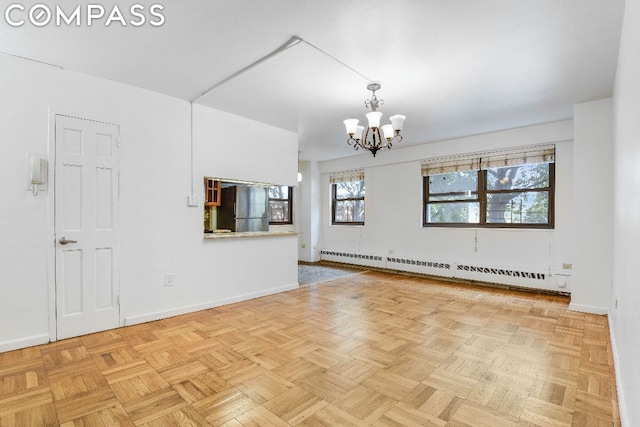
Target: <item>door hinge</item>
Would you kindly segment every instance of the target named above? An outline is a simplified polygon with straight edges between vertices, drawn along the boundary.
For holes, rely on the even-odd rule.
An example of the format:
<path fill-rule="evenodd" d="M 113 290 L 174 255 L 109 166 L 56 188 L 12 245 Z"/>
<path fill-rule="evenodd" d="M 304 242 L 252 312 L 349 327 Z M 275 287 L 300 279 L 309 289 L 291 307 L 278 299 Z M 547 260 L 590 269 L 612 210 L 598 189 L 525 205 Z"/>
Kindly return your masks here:
<path fill-rule="evenodd" d="M 121 304 L 121 297 L 119 294 L 117 297 L 117 305 L 120 306 Z"/>

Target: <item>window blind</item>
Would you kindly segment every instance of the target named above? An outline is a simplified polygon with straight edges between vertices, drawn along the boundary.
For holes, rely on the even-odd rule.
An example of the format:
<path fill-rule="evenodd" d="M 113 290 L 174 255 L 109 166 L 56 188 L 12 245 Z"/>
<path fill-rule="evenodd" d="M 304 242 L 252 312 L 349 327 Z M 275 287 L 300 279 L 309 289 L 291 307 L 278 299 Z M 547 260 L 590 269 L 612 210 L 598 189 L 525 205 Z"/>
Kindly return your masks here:
<path fill-rule="evenodd" d="M 480 166 L 480 158 L 476 156 L 453 156 L 451 157 L 445 157 L 429 159 L 422 162 L 422 175 L 425 176 L 452 172 L 465 171 L 470 171 L 479 170 Z"/>
<path fill-rule="evenodd" d="M 481 158 L 481 169 L 494 168 L 508 166 L 515 166 L 527 164 L 544 163 L 551 163 L 555 162 L 555 145 L 546 145 L 544 146 L 533 146 L 506 151 L 485 154 Z"/>
<path fill-rule="evenodd" d="M 484 169 L 508 166 L 514 166 L 526 164 L 545 163 L 551 163 L 555 162 L 555 144 L 546 144 L 544 145 L 527 146 L 506 150 L 499 150 L 475 153 L 465 155 L 442 157 L 423 160 L 422 165 L 422 175 L 425 176 L 437 174 L 461 171 L 475 171 Z"/>
<path fill-rule="evenodd" d="M 331 184 L 336 183 L 343 182 L 360 181 L 364 180 L 365 175 L 364 170 L 360 169 L 361 170 L 353 170 L 338 172 L 330 173 L 329 180 Z"/>

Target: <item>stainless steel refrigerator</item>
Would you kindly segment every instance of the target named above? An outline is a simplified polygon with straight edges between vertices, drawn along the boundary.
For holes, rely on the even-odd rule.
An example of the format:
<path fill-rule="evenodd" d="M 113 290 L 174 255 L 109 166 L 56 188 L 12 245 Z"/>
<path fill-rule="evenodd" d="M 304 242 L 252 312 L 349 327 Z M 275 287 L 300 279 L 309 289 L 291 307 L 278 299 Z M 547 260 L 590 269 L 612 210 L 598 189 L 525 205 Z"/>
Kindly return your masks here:
<path fill-rule="evenodd" d="M 221 204 L 217 211 L 217 229 L 228 229 L 236 232 L 259 231 L 269 231 L 268 200 L 268 188 L 260 186 L 240 185 L 235 185 L 222 189 Z"/>

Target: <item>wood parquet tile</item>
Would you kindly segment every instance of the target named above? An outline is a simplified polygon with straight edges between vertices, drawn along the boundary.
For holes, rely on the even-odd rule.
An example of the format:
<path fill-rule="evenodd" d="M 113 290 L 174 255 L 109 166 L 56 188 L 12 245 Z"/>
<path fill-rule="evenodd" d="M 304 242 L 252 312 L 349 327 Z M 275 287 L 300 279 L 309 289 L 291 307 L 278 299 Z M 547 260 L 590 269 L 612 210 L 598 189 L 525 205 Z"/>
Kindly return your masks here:
<path fill-rule="evenodd" d="M 566 298 L 435 281 L 378 272 L 370 272 L 205 311 L 0 354 L 0 426 L 321 426 L 489 426 L 620 426 L 607 317 L 569 312 Z"/>

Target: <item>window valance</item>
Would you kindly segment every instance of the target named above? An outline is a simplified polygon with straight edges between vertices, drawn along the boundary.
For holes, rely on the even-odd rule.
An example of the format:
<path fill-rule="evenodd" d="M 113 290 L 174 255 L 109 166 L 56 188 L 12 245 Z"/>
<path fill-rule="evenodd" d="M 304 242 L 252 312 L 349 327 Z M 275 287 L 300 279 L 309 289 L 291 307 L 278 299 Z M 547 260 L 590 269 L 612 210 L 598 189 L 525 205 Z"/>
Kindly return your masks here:
<path fill-rule="evenodd" d="M 338 172 L 334 172 L 330 174 L 329 179 L 330 183 L 348 182 L 355 181 L 363 181 L 365 176 L 363 168 L 358 170 L 353 170 Z"/>
<path fill-rule="evenodd" d="M 519 147 L 507 150 L 496 150 L 463 155 L 449 156 L 423 160 L 422 165 L 422 175 L 425 176 L 437 174 L 461 171 L 475 171 L 485 169 L 508 166 L 514 166 L 526 164 L 545 163 L 551 163 L 555 162 L 555 145 L 553 144 Z"/>

